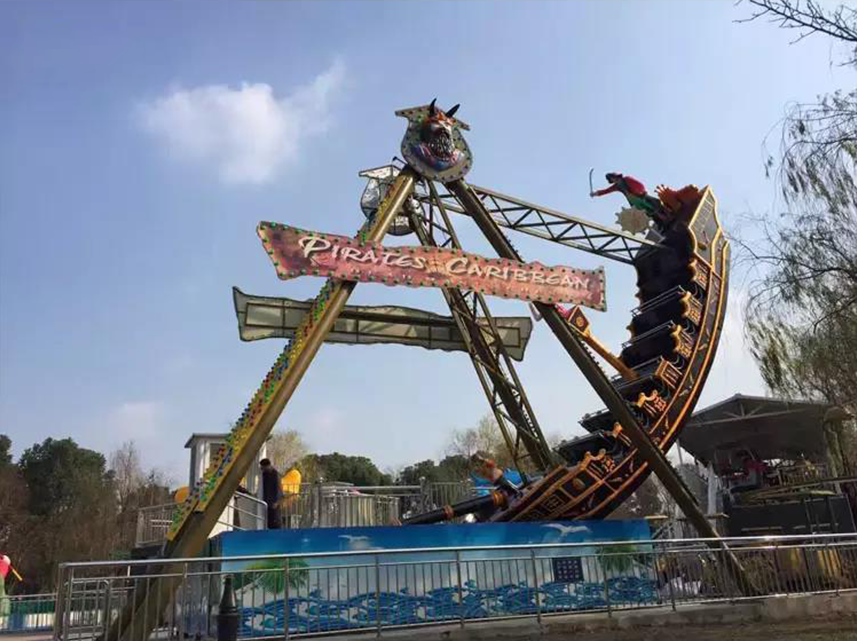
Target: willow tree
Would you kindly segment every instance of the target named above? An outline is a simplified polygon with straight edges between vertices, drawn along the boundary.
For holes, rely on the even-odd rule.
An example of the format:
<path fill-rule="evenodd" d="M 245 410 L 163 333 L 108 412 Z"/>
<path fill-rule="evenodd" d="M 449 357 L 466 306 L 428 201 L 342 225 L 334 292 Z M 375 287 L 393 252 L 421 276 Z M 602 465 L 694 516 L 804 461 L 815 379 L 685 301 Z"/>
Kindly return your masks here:
<path fill-rule="evenodd" d="M 782 212 L 776 220 L 761 219 L 762 242 L 742 244 L 759 271 L 752 284 L 745 312 L 747 337 L 765 383 L 773 392 L 784 397 L 821 400 L 843 407 L 853 415 L 857 412 L 857 184 L 857 90 L 822 95 L 816 102 L 790 105 L 782 123 L 778 145 L 767 161 L 768 174 L 778 183 Z M 849 49 L 842 64 L 857 71 L 857 11 L 851 7 L 794 2 L 764 1 L 750 3 L 759 9 L 753 18 L 769 17 L 782 27 L 797 30 L 800 38 L 824 33 Z"/>

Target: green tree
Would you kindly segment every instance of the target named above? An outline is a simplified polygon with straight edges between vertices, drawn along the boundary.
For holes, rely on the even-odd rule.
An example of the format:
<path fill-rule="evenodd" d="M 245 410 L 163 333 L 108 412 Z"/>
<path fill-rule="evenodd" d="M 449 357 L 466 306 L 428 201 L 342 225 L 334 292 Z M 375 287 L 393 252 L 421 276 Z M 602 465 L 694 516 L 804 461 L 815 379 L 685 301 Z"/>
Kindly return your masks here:
<path fill-rule="evenodd" d="M 471 461 L 459 455 L 448 455 L 441 460 L 438 465 L 439 475 L 438 481 L 443 482 L 465 481 L 474 470 L 475 466 Z"/>
<path fill-rule="evenodd" d="M 368 457 L 344 455 L 337 452 L 323 455 L 313 454 L 305 456 L 298 467 L 307 476 L 307 480 L 313 481 L 321 478 L 328 482 L 345 482 L 360 486 L 392 485 L 392 479 L 389 475 L 382 473 Z M 305 470 L 312 470 L 312 475 L 306 474 Z"/>
<path fill-rule="evenodd" d="M 433 459 L 427 459 L 408 466 L 401 470 L 398 476 L 398 482 L 402 485 L 415 485 L 419 484 L 421 479 L 425 479 L 428 482 L 437 482 L 439 479 L 439 468 Z"/>
<path fill-rule="evenodd" d="M 0 550 L 11 557 L 16 566 L 20 566 L 22 555 L 26 549 L 27 531 L 30 524 L 30 517 L 28 509 L 28 493 L 26 484 L 23 479 L 17 466 L 11 463 L 11 456 L 5 456 L 11 450 L 11 441 L 7 435 L 0 435 Z"/>
<path fill-rule="evenodd" d="M 398 482 L 403 485 L 418 485 L 421 478 L 430 483 L 463 481 L 467 479 L 473 469 L 472 463 L 462 455 L 449 455 L 436 464 L 431 458 L 406 467 L 399 474 Z"/>
<path fill-rule="evenodd" d="M 116 493 L 112 475 L 106 470 L 105 457 L 97 452 L 80 447 L 71 439 L 56 440 L 49 438 L 40 444 L 33 445 L 22 454 L 18 466 L 28 491 L 29 526 L 25 532 L 23 568 L 27 570 L 26 579 L 41 590 L 50 590 L 56 575 L 56 566 L 58 562 L 109 558 L 118 542 Z"/>
<path fill-rule="evenodd" d="M 112 489 L 112 477 L 107 473 L 105 457 L 100 453 L 80 447 L 71 439 L 56 440 L 48 437 L 43 443 L 34 445 L 23 453 L 19 462 L 20 470 L 30 490 L 30 510 L 32 514 L 43 516 L 62 513 L 72 506 L 102 499 L 103 491 Z"/>
<path fill-rule="evenodd" d="M 11 446 L 11 440 L 6 434 L 0 434 L 0 467 L 11 464 L 12 463 Z"/>

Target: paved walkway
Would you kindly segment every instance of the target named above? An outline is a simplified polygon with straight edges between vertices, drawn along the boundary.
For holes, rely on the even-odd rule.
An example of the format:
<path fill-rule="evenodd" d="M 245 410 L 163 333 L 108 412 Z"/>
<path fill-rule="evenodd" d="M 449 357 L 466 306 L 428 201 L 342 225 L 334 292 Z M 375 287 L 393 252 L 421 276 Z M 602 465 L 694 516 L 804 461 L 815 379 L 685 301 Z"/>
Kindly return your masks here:
<path fill-rule="evenodd" d="M 759 622 L 701 627 L 697 626 L 679 626 L 663 628 L 640 628 L 632 630 L 615 630 L 579 633 L 574 635 L 574 641 L 760 641 L 854 641 L 857 637 L 857 618 L 850 621 L 828 621 L 823 619 L 815 621 L 781 623 Z"/>
<path fill-rule="evenodd" d="M 854 641 L 857 637 L 857 612 L 853 618 L 833 621 L 822 619 L 808 621 L 775 623 L 767 622 L 754 622 L 739 624 L 717 624 L 703 627 L 679 625 L 669 627 L 601 630 L 588 632 L 580 631 L 574 633 L 574 641 L 689 641 L 723 641 L 727 640 L 778 641 Z M 52 638 L 44 633 L 32 634 L 0 634 L 0 641 L 48 641 Z M 549 633 L 542 638 L 549 639 L 553 636 Z M 418 638 L 423 635 L 418 633 L 411 638 Z M 387 638 L 393 634 L 384 634 L 381 638 Z M 499 635 L 508 639 L 508 633 Z M 353 637 L 338 637 L 347 640 Z"/>
<path fill-rule="evenodd" d="M 857 641 L 857 592 L 845 594 L 774 598 L 680 607 L 676 613 L 668 607 L 614 612 L 612 617 L 599 613 L 544 616 L 541 626 L 535 618 L 511 619 L 468 623 L 463 629 L 458 625 L 423 627 L 384 631 L 380 641 L 559 641 L 566 641 L 572 637 L 575 641 Z M 0 633 L 0 641 L 50 641 L 51 633 L 42 632 L 27 634 Z M 375 630 L 370 632 L 321 638 L 347 641 L 376 641 Z"/>

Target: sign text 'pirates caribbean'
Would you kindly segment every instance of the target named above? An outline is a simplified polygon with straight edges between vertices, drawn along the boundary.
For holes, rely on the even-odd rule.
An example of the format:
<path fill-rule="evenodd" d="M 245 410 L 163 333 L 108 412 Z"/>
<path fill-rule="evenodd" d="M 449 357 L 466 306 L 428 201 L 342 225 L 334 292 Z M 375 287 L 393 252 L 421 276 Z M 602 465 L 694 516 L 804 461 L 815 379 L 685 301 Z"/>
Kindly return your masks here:
<path fill-rule="evenodd" d="M 547 267 L 537 262 L 527 263 L 504 259 L 489 259 L 459 250 L 430 247 L 386 247 L 377 242 L 364 242 L 348 237 L 307 231 L 275 223 L 259 223 L 257 231 L 281 278 L 288 279 L 306 275 L 331 277 L 343 280 L 423 287 L 454 287 L 502 297 L 553 303 L 574 303 L 602 311 L 606 309 L 603 269 L 583 270 L 566 267 Z"/>

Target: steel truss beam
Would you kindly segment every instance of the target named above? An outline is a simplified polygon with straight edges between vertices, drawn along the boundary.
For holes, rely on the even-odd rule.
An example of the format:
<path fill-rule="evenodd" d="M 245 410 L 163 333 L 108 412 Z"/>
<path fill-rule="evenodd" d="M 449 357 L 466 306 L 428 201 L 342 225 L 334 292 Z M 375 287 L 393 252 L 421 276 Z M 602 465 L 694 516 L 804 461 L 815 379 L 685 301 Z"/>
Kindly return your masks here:
<path fill-rule="evenodd" d="M 657 246 L 655 242 L 584 220 L 489 189 L 470 185 L 471 190 L 491 217 L 500 227 L 554 242 L 630 265 L 637 253 L 644 247 Z M 440 199 L 448 211 L 466 215 L 470 215 L 446 187 L 441 186 Z M 424 203 L 429 200 L 429 195 L 416 196 Z"/>
<path fill-rule="evenodd" d="M 509 355 L 504 346 L 494 319 L 483 296 L 477 292 L 466 292 L 453 288 L 444 288 L 443 294 L 462 335 L 476 372 L 515 464 L 522 472 L 527 469 L 545 472 L 554 467 L 553 457 Z M 414 194 L 422 204 L 422 213 L 410 212 L 412 226 L 422 245 L 462 249 L 443 202 L 431 181 L 420 181 Z M 528 458 L 531 466 L 523 465 Z"/>

